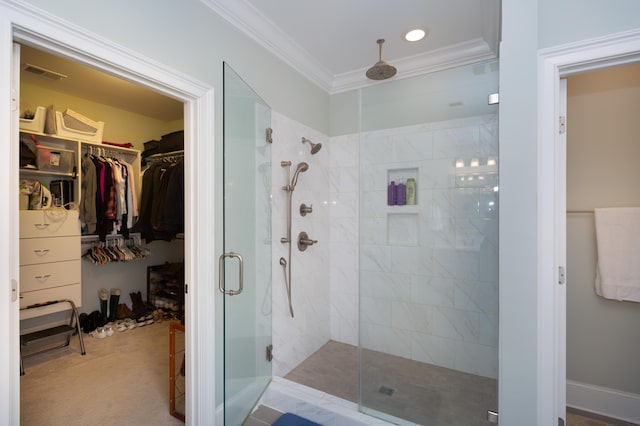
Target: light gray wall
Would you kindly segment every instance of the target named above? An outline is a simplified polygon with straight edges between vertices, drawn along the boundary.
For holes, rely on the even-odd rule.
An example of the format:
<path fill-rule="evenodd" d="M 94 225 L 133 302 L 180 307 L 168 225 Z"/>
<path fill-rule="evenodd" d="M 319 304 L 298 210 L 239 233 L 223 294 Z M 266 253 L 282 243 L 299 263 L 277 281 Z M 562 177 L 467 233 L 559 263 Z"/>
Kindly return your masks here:
<path fill-rule="evenodd" d="M 587 39 L 632 29 L 639 27 L 640 3 L 636 0 L 538 0 L 539 8 L 539 47 L 544 48 Z"/>
<path fill-rule="evenodd" d="M 537 154 L 537 100 L 538 94 L 537 49 L 591 38 L 640 27 L 638 20 L 640 4 L 632 0 L 622 1 L 591 0 L 587 2 L 575 0 L 502 0 L 502 40 L 500 56 L 500 160 L 501 204 L 500 227 L 500 424 L 537 425 L 544 421 L 537 416 L 540 391 L 538 384 L 537 343 L 537 261 L 536 257 L 538 237 L 536 228 Z"/>
<path fill-rule="evenodd" d="M 116 0 L 105 2 L 90 2 L 75 0 L 56 2 L 45 0 L 27 0 L 32 4 L 124 46 L 210 84 L 216 88 L 216 121 L 221 123 L 222 111 L 222 62 L 226 61 L 270 106 L 295 120 L 326 133 L 329 129 L 329 95 L 250 39 L 198 0 L 140 0 L 133 2 L 125 0 Z M 221 135 L 221 125 L 217 133 Z"/>
<path fill-rule="evenodd" d="M 573 76 L 568 79 L 567 184 L 567 211 L 590 210 L 599 207 L 615 207 L 640 206 L 640 192 L 636 189 L 640 178 L 640 122 L 637 118 L 640 101 L 640 64 Z M 575 381 L 640 394 L 640 364 L 636 361 L 640 350 L 640 303 L 614 301 L 597 296 L 594 289 L 594 284 L 597 253 L 593 213 L 567 213 L 567 379 Z"/>
<path fill-rule="evenodd" d="M 500 269 L 499 386 L 500 423 L 508 425 L 531 425 L 542 424 L 537 417 L 538 392 L 537 337 L 537 277 L 536 191 L 537 73 L 537 1 L 502 0 L 502 35 L 500 69 L 500 194 L 499 259 Z"/>

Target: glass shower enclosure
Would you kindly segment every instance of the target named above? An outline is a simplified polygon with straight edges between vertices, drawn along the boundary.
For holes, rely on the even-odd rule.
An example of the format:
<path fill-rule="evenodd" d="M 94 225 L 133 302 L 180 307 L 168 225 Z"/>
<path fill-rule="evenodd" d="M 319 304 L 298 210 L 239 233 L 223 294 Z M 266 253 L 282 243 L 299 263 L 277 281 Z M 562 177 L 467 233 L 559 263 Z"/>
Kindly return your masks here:
<path fill-rule="evenodd" d="M 224 368 L 224 425 L 239 425 L 243 423 L 271 380 L 271 360 L 268 353 L 271 342 L 271 230 L 270 226 L 271 148 L 268 136 L 271 123 L 271 109 L 234 71 L 229 65 L 224 63 L 224 253 L 219 258 L 219 290 L 223 293 L 224 329 L 223 358 Z"/>
<path fill-rule="evenodd" d="M 498 106 L 488 104 L 488 95 L 498 91 L 498 61 L 490 61 L 380 84 L 361 89 L 359 164 L 360 199 L 359 225 L 359 408 L 366 413 L 399 424 L 450 425 L 489 424 L 486 411 L 497 411 L 498 337 L 498 226 L 499 196 Z"/>

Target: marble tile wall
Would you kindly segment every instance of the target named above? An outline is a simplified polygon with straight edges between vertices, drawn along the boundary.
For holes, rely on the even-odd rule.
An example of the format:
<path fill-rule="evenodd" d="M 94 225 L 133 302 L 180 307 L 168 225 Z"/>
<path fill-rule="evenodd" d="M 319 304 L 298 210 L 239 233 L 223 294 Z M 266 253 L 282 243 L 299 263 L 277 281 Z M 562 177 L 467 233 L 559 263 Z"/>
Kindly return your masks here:
<path fill-rule="evenodd" d="M 330 283 L 329 198 L 329 160 L 328 137 L 274 111 L 272 115 L 273 136 L 271 185 L 272 189 L 271 215 L 272 231 L 272 338 L 274 349 L 273 376 L 283 376 L 314 352 L 330 339 Z M 291 256 L 292 278 L 291 282 L 294 317 L 290 316 L 285 286 L 283 269 L 279 262 L 280 256 L 288 260 L 288 245 L 280 242 L 280 238 L 286 236 L 286 192 L 281 188 L 287 184 L 287 169 L 280 166 L 280 161 L 291 161 L 291 177 L 299 162 L 307 162 L 310 169 L 300 174 L 292 197 L 292 245 Z M 319 241 L 302 253 L 297 247 L 297 237 L 300 231 L 306 231 L 310 238 Z M 323 147 L 317 154 L 311 155 L 309 145 L 300 143 L 303 136 L 313 141 L 322 143 Z M 303 217 L 298 213 L 301 202 L 313 206 L 313 212 Z"/>
<path fill-rule="evenodd" d="M 335 137 L 330 140 L 330 261 L 331 339 L 358 345 L 358 303 L 360 303 L 360 343 L 367 348 L 487 377 L 497 377 L 498 271 L 498 198 L 496 174 L 474 175 L 471 182 L 468 167 L 456 169 L 456 160 L 464 160 L 466 167 L 476 157 L 483 166 L 489 157 L 498 158 L 497 116 L 483 116 L 386 130 L 363 134 Z M 387 186 L 390 176 L 395 179 L 413 176 L 417 182 L 417 204 L 413 206 L 387 206 Z"/>
<path fill-rule="evenodd" d="M 498 155 L 497 116 L 483 116 L 330 138 L 275 112 L 272 117 L 275 141 L 272 150 L 272 264 L 274 376 L 283 376 L 330 339 L 462 371 L 497 378 L 498 269 L 498 208 L 497 175 L 486 176 L 484 182 L 461 182 L 454 164 L 461 159 L 468 165 L 473 157 L 482 163 Z M 280 244 L 280 237 L 286 234 L 286 193 L 282 189 L 287 180 L 286 169 L 279 166 L 282 160 L 292 161 L 292 172 L 300 161 L 309 162 L 309 170 L 301 174 L 293 197 L 292 234 L 294 238 L 303 229 L 320 242 L 301 253 L 294 244 L 292 251 L 293 298 L 294 318 L 289 315 L 282 268 L 278 258 L 288 256 L 286 244 Z M 387 206 L 387 185 L 390 174 L 396 177 L 406 172 L 407 177 L 415 173 L 418 192 L 416 206 Z M 302 136 L 324 143 L 322 150 L 314 156 L 300 141 Z M 313 213 L 302 218 L 297 211 L 301 202 L 313 205 Z"/>

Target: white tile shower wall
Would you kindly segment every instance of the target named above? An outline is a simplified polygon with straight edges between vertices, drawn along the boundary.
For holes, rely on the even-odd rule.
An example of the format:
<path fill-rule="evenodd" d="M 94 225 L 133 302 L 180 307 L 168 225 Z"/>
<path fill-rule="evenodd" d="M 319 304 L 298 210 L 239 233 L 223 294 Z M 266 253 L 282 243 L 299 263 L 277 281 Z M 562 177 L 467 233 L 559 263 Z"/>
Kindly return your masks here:
<path fill-rule="evenodd" d="M 359 203 L 359 182 L 358 173 L 359 139 L 358 134 L 331 138 L 329 146 L 330 194 L 330 271 L 331 339 L 354 345 L 358 345 L 358 326 L 359 296 L 358 277 L 359 233 L 358 229 Z"/>
<path fill-rule="evenodd" d="M 272 296 L 273 345 L 274 349 L 273 376 L 283 376 L 323 345 L 330 337 L 329 269 L 330 257 L 329 222 L 329 154 L 328 137 L 312 129 L 302 125 L 274 111 L 272 115 L 273 138 L 272 153 Z M 292 255 L 291 260 L 292 274 L 291 287 L 294 317 L 290 317 L 285 286 L 283 269 L 279 262 L 280 256 L 288 260 L 288 245 L 280 242 L 280 238 L 286 236 L 286 193 L 283 189 L 287 182 L 287 169 L 281 166 L 281 161 L 292 161 L 291 172 L 292 177 L 298 162 L 307 162 L 310 169 L 300 174 L 293 194 L 292 209 Z M 302 253 L 297 247 L 297 237 L 300 231 L 306 231 L 310 238 L 319 241 Z M 303 136 L 313 141 L 322 143 L 323 147 L 317 154 L 311 155 L 309 145 L 300 143 Z M 298 213 L 301 202 L 313 206 L 313 212 L 303 217 Z"/>
<path fill-rule="evenodd" d="M 498 224 L 498 195 L 492 188 L 464 187 L 456 183 L 456 159 L 464 159 L 467 165 L 472 158 L 498 157 L 497 117 L 492 115 L 390 129 L 363 134 L 359 143 L 357 135 L 335 137 L 330 140 L 331 225 L 331 339 L 354 344 L 358 343 L 358 291 L 357 284 L 359 255 L 361 303 L 361 346 L 486 377 L 497 377 L 498 264 L 497 259 Z M 417 169 L 417 206 L 386 206 L 388 170 Z M 358 231 L 358 207 L 352 204 L 357 198 L 361 187 L 361 223 Z M 361 165 L 360 180 L 358 170 L 359 149 Z M 405 233 L 388 235 L 394 229 Z"/>

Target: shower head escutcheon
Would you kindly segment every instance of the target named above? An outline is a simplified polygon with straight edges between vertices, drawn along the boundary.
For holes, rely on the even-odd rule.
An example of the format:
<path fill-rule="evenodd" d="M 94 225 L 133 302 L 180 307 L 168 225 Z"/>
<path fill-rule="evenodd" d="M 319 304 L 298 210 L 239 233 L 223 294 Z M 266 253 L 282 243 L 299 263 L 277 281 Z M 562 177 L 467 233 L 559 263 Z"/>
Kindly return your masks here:
<path fill-rule="evenodd" d="M 366 75 L 369 79 L 376 80 L 384 80 L 393 77 L 397 72 L 396 68 L 388 63 L 382 59 L 382 45 L 385 40 L 383 39 L 378 39 L 377 42 L 379 46 L 379 61 L 373 66 L 367 70 Z"/>
<path fill-rule="evenodd" d="M 308 143 L 311 147 L 311 154 L 313 155 L 320 151 L 321 147 L 322 149 L 322 144 L 320 143 L 314 143 L 310 140 L 304 137 L 302 137 L 302 143 Z"/>
<path fill-rule="evenodd" d="M 292 179 L 290 187 L 290 190 L 293 191 L 297 183 L 297 180 L 300 173 L 303 172 L 307 171 L 309 167 L 308 163 L 304 162 L 300 162 L 297 166 Z"/>

